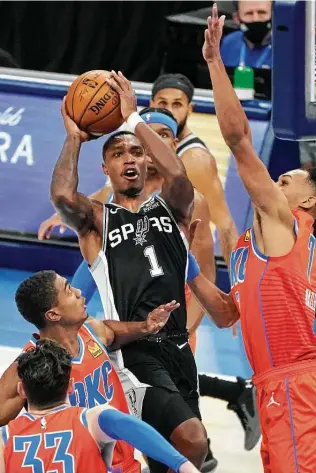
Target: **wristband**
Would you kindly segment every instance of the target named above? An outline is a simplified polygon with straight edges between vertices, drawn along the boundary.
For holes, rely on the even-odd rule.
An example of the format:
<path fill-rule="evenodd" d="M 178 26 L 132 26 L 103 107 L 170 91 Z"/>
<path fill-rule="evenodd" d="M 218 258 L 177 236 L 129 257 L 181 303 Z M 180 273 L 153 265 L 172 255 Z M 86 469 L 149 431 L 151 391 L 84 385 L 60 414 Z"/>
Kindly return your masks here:
<path fill-rule="evenodd" d="M 145 123 L 144 121 L 136 111 L 130 115 L 126 121 L 126 122 L 132 133 L 135 133 L 136 126 L 140 123 Z"/>
<path fill-rule="evenodd" d="M 200 268 L 196 259 L 192 253 L 190 251 L 188 254 L 188 261 L 187 278 L 187 282 L 189 282 L 197 277 L 200 272 Z"/>

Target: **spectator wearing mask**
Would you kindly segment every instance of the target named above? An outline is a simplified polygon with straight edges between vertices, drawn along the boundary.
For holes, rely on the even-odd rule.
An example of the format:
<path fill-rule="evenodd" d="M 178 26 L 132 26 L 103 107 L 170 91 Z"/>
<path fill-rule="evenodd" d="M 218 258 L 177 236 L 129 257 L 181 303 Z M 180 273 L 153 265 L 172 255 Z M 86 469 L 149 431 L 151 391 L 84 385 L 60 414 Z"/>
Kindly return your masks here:
<path fill-rule="evenodd" d="M 223 38 L 221 48 L 221 53 L 223 61 L 226 67 L 248 66 L 256 69 L 267 68 L 271 68 L 272 64 L 271 32 L 272 24 L 271 18 L 272 14 L 272 1 L 262 1 L 240 0 L 232 3 L 234 3 L 236 10 L 233 15 L 234 21 L 239 25 L 240 29 L 230 34 Z"/>

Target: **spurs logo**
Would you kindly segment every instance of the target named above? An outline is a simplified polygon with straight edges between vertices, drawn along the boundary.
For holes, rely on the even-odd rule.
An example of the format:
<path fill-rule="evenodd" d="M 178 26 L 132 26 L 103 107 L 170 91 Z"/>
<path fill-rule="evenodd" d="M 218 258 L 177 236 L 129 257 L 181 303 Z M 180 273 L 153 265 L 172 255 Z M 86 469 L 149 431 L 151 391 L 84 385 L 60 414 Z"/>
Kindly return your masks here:
<path fill-rule="evenodd" d="M 149 220 L 147 216 L 144 216 L 144 218 L 137 221 L 137 227 L 136 229 L 134 241 L 135 241 L 135 245 L 141 245 L 141 246 L 145 243 L 147 243 L 146 236 L 149 230 Z"/>

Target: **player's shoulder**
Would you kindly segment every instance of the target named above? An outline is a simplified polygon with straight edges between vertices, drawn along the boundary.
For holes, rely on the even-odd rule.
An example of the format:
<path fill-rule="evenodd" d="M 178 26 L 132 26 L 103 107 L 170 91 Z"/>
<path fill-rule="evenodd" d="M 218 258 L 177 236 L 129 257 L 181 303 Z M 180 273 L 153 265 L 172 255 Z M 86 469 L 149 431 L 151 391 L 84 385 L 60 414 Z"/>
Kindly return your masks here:
<path fill-rule="evenodd" d="M 294 210 L 292 210 L 292 213 L 295 219 L 295 224 L 296 230 L 304 231 L 307 233 L 313 233 L 314 231 L 314 224 L 315 220 L 314 217 L 305 211 L 298 209 Z"/>
<path fill-rule="evenodd" d="M 113 343 L 114 337 L 114 333 L 112 329 L 108 325 L 107 327 L 106 321 L 98 320 L 92 317 L 89 317 L 83 326 L 83 329 L 87 330 L 92 336 L 102 343 L 104 347 L 109 347 Z"/>

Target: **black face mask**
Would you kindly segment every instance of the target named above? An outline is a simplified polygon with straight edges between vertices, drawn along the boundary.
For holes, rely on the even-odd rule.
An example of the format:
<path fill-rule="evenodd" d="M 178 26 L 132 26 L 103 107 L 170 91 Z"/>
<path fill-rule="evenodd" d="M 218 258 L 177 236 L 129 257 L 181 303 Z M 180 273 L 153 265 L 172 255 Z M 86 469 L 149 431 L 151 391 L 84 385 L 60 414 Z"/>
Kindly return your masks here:
<path fill-rule="evenodd" d="M 269 20 L 262 22 L 261 21 L 255 22 L 242 22 L 240 25 L 240 29 L 244 32 L 244 36 L 252 43 L 255 44 L 260 45 L 271 30 L 272 25 L 271 20 Z"/>

